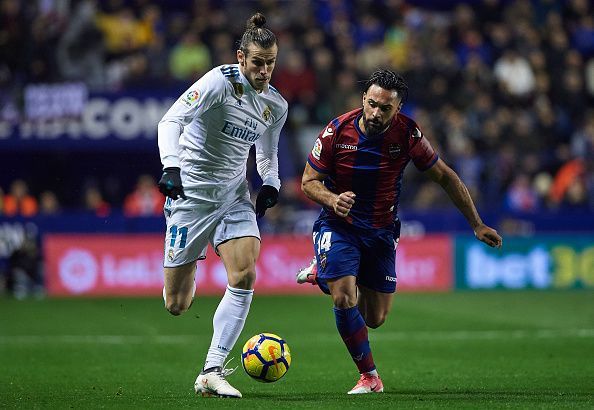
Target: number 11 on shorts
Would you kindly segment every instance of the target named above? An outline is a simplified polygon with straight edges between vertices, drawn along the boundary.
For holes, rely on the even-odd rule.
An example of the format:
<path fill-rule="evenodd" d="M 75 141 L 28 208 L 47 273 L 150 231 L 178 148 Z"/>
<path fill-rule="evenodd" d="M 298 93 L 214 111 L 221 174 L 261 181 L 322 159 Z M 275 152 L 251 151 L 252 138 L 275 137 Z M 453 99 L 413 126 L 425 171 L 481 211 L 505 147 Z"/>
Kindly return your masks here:
<path fill-rule="evenodd" d="M 173 248 L 175 245 L 176 239 L 179 231 L 180 236 L 181 236 L 179 244 L 179 248 L 182 249 L 186 246 L 187 237 L 188 229 L 187 227 L 182 227 L 178 229 L 177 225 L 173 225 L 170 229 L 171 237 L 170 243 L 170 247 Z"/>

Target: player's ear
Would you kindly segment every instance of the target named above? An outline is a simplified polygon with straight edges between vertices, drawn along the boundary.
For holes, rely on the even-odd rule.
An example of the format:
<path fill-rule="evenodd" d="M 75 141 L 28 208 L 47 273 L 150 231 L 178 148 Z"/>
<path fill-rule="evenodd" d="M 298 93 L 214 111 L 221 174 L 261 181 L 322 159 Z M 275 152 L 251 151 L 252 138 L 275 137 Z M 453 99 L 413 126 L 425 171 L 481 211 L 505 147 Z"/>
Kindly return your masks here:
<path fill-rule="evenodd" d="M 236 53 L 238 62 L 239 62 L 241 66 L 245 66 L 245 55 L 242 50 L 238 49 Z"/>

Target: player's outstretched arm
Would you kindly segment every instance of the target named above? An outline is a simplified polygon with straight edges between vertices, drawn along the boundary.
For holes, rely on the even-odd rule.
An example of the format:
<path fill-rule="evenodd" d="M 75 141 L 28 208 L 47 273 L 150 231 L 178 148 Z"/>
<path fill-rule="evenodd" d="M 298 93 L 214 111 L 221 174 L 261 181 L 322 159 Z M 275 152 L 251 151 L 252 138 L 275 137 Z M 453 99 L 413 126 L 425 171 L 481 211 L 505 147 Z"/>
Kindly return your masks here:
<path fill-rule="evenodd" d="M 432 180 L 440 185 L 446 192 L 452 201 L 465 217 L 472 228 L 477 239 L 492 247 L 500 248 L 502 244 L 502 239 L 496 230 L 484 224 L 480 217 L 468 190 L 455 171 L 450 168 L 443 160 L 439 159 L 426 173 Z"/>
<path fill-rule="evenodd" d="M 306 164 L 302 179 L 302 190 L 307 197 L 321 205 L 333 209 L 336 214 L 341 217 L 347 217 L 355 201 L 355 194 L 351 191 L 344 192 L 338 195 L 330 191 L 322 182 L 325 179 L 326 175 L 317 171 L 308 164 L 307 162 Z"/>

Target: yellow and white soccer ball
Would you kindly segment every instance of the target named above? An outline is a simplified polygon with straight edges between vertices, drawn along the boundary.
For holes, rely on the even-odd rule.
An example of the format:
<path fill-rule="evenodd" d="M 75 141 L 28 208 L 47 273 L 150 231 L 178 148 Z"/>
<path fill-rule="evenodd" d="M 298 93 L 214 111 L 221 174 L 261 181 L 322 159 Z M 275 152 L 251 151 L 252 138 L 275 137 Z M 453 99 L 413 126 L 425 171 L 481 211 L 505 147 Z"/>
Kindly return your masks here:
<path fill-rule="evenodd" d="M 261 333 L 252 337 L 245 343 L 242 353 L 242 364 L 244 369 L 249 376 L 260 382 L 275 382 L 284 376 L 288 370 L 291 364 L 291 355 L 289 347 L 284 339 L 277 335 L 270 333 Z"/>

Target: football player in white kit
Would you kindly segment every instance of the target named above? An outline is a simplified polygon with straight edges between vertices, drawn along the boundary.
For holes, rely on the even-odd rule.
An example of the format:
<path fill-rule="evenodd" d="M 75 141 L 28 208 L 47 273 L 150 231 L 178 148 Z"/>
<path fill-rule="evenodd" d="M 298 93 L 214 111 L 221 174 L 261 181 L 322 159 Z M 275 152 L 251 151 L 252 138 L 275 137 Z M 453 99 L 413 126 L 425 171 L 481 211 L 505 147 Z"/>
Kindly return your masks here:
<path fill-rule="evenodd" d="M 238 64 L 225 65 L 213 68 L 183 93 L 164 116 L 158 127 L 158 143 L 164 172 L 158 186 L 167 198 L 164 210 L 167 224 L 164 248 L 164 299 L 167 310 L 174 315 L 179 315 L 190 308 L 195 291 L 196 260 L 205 258 L 208 242 L 214 248 L 226 268 L 228 279 L 227 289 L 213 317 L 213 336 L 204 365 L 195 382 L 195 391 L 205 396 L 241 397 L 241 393 L 224 379 L 232 372 L 224 367 L 224 361 L 235 344 L 243 328 L 250 307 L 256 275 L 255 265 L 260 249 L 260 235 L 255 216 L 263 216 L 266 210 L 276 204 L 280 187 L 277 156 L 279 135 L 287 117 L 288 103 L 269 83 L 275 65 L 278 48 L 275 34 L 263 26 L 267 20 L 261 13 L 257 13 L 249 19 L 237 53 Z M 255 143 L 257 168 L 263 182 L 254 207 L 250 199 L 246 177 L 246 165 L 250 148 Z"/>

